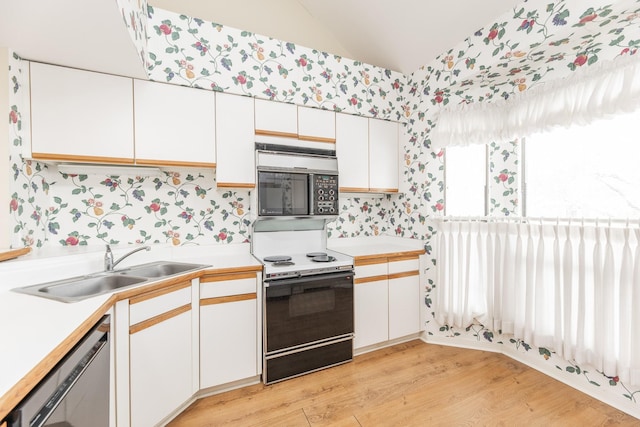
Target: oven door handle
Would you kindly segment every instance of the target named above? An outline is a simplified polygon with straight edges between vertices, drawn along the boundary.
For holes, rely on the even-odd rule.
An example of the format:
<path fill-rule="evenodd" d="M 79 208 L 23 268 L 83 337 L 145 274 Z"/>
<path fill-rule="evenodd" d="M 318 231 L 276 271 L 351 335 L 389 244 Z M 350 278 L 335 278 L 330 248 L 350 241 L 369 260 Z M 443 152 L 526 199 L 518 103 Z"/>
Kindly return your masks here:
<path fill-rule="evenodd" d="M 316 281 L 320 279 L 322 280 L 337 279 L 347 278 L 354 275 L 354 271 L 349 271 L 345 272 L 314 275 L 300 277 L 283 279 L 267 280 L 264 281 L 266 287 L 279 286 L 284 285 L 297 284 L 301 284 Z"/>

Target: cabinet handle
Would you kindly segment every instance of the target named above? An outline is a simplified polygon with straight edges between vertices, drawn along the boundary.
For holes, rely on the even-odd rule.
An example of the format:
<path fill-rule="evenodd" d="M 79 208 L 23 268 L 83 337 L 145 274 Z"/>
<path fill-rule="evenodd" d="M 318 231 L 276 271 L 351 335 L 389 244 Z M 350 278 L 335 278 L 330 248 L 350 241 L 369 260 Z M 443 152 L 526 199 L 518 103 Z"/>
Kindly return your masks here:
<path fill-rule="evenodd" d="M 257 299 L 257 293 L 246 293 L 248 294 L 243 294 L 227 296 L 210 298 L 200 299 L 200 306 L 204 306 L 211 305 L 228 303 L 248 300 Z"/>
<path fill-rule="evenodd" d="M 386 280 L 390 278 L 390 276 L 386 275 L 378 275 L 380 276 L 376 276 L 362 277 L 361 278 L 355 277 L 354 280 L 354 284 L 359 284 L 373 282 L 379 281 Z"/>
<path fill-rule="evenodd" d="M 404 272 L 396 273 L 389 275 L 389 280 L 394 279 L 408 277 L 414 276 L 418 276 L 419 274 L 419 270 L 416 270 L 412 271 L 408 271 Z"/>
<path fill-rule="evenodd" d="M 134 334 L 155 325 L 184 313 L 191 310 L 191 304 L 187 304 L 177 308 L 161 314 L 136 324 L 130 326 L 129 331 L 130 335 Z"/>
<path fill-rule="evenodd" d="M 172 285 L 152 291 L 147 292 L 130 298 L 129 303 L 131 305 L 135 304 L 167 294 L 176 291 L 186 288 L 191 286 L 191 280 L 186 280 L 188 281 L 181 282 L 175 285 Z"/>

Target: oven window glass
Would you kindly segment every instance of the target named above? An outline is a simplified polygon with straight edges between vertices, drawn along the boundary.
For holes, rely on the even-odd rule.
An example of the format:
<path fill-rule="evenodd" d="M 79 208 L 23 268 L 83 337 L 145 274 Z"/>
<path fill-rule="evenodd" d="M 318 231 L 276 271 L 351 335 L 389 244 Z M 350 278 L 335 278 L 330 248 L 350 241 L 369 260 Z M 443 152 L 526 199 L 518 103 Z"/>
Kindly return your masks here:
<path fill-rule="evenodd" d="M 273 284 L 266 289 L 266 311 L 267 351 L 272 352 L 345 334 L 354 333 L 353 314 L 353 275 L 343 276 L 319 275 L 300 279 L 297 284 L 294 280 L 287 280 L 285 284 Z"/>
<path fill-rule="evenodd" d="M 309 213 L 308 174 L 300 173 L 264 172 L 258 172 L 258 191 L 259 215 L 306 215 Z"/>

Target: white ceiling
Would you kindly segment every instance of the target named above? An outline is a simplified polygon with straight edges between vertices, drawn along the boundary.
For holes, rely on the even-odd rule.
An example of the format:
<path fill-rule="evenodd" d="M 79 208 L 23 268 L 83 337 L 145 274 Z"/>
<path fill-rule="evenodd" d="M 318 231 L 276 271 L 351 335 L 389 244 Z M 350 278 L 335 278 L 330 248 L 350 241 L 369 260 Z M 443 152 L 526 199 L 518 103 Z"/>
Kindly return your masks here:
<path fill-rule="evenodd" d="M 408 74 L 429 63 L 437 56 L 458 44 L 481 28 L 492 24 L 493 20 L 510 10 L 523 0 L 486 0 L 482 1 L 454 0 L 441 1 L 413 0 L 246 0 L 240 2 L 235 0 L 149 0 L 150 5 L 175 12 L 302 45 Z"/>

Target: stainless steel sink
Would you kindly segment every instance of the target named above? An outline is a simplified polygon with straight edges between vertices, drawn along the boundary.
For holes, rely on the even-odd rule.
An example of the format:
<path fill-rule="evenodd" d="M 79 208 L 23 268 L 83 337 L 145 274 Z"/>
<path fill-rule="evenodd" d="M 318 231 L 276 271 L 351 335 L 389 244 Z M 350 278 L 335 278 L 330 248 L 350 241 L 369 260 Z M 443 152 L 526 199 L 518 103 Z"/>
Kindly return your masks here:
<path fill-rule="evenodd" d="M 87 298 L 145 282 L 149 280 L 148 278 L 101 273 L 101 274 L 82 276 L 51 282 L 20 288 L 13 289 L 14 291 L 32 295 L 40 296 L 65 302 L 73 302 L 82 300 Z"/>
<path fill-rule="evenodd" d="M 209 266 L 201 264 L 184 263 L 164 261 L 159 261 L 135 266 L 122 270 L 114 271 L 118 274 L 128 276 L 128 275 L 149 278 L 162 278 L 197 270 Z"/>
<path fill-rule="evenodd" d="M 19 288 L 12 289 L 13 291 L 52 299 L 65 302 L 74 302 L 98 295 L 122 289 L 156 279 L 161 279 L 197 270 L 209 265 L 162 261 L 134 266 L 125 269 L 76 277 Z"/>

